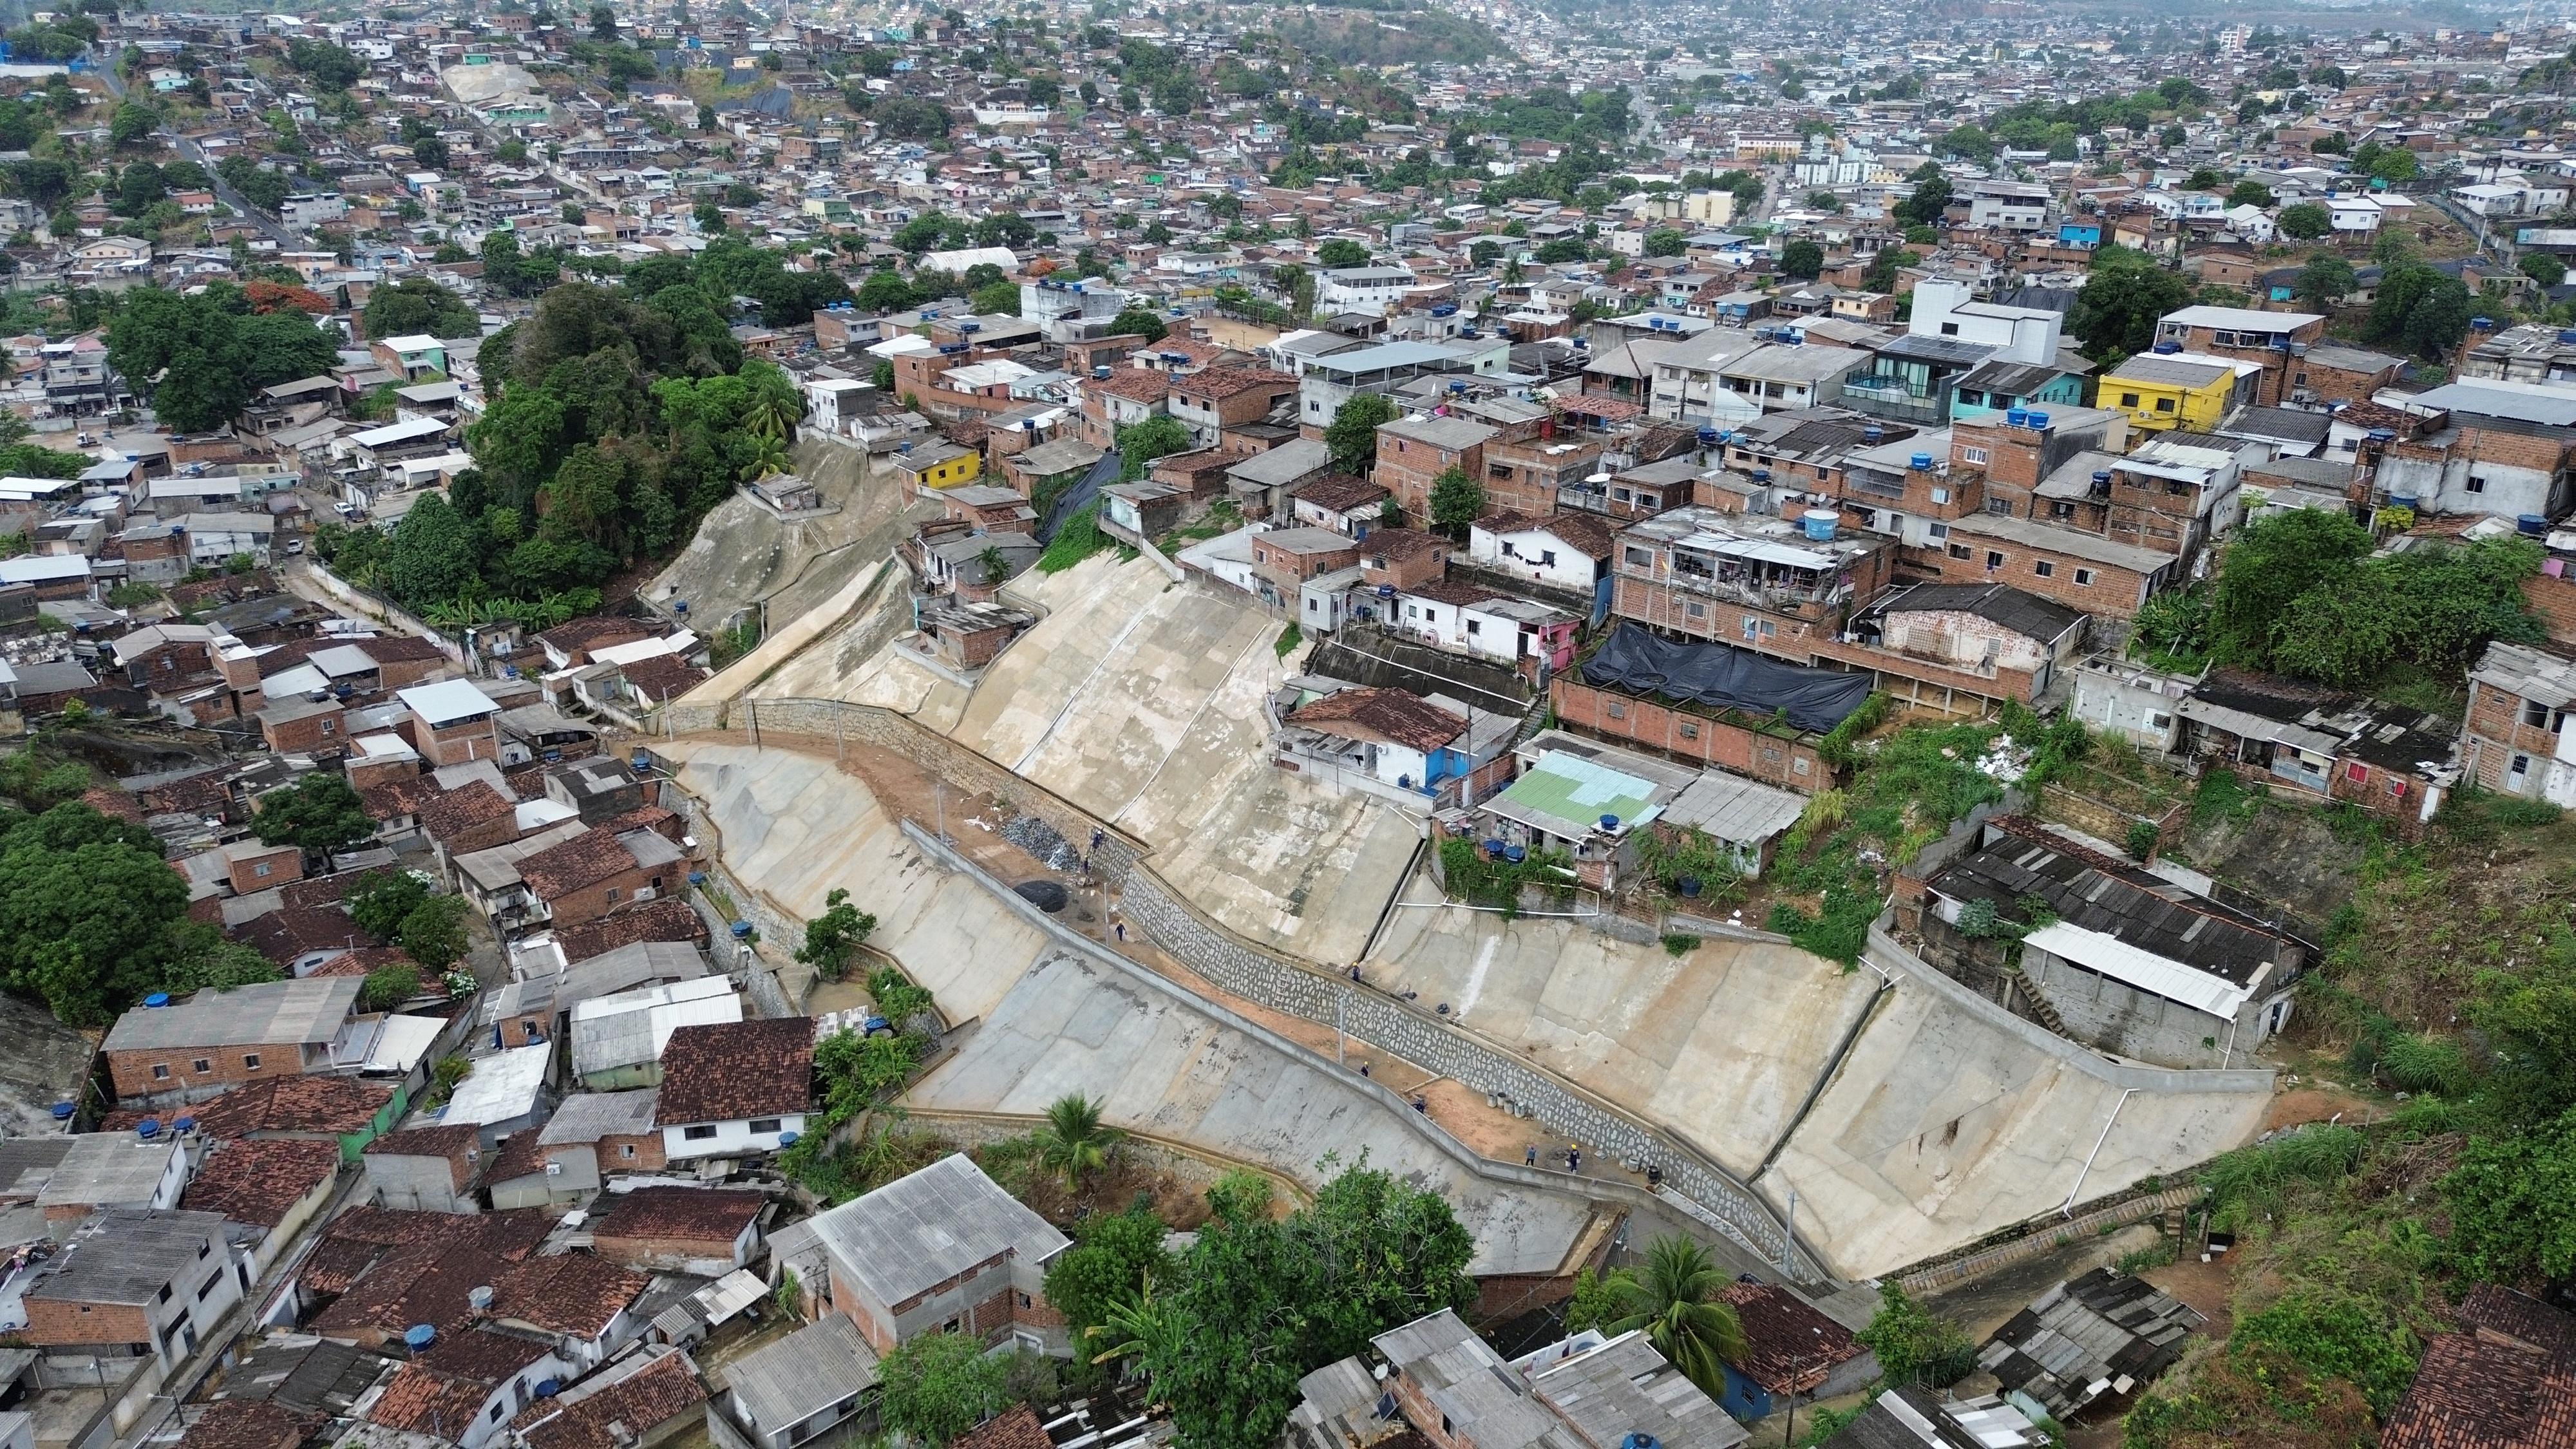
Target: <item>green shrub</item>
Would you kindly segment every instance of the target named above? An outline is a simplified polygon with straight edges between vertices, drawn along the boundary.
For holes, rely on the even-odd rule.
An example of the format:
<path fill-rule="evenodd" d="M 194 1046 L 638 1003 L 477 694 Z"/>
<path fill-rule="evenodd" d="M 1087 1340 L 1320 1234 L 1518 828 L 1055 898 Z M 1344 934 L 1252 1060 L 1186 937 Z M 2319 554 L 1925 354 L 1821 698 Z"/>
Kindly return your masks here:
<path fill-rule="evenodd" d="M 2314 1125 L 2227 1153 L 2212 1163 L 2206 1174 L 2213 1223 L 2225 1228 L 2236 1227 L 2278 1207 L 2285 1187 L 2298 1181 L 2325 1183 L 2349 1175 L 2359 1164 L 2366 1144 L 2362 1134 L 2353 1128 L 2334 1125 Z"/>
<path fill-rule="evenodd" d="M 2142 818 L 2132 822 L 2126 834 L 2123 846 L 2132 858 L 2143 862 L 2152 858 L 2160 842 L 2160 833 L 2154 822 Z"/>
<path fill-rule="evenodd" d="M 1701 937 L 1684 933 L 1666 933 L 1661 938 L 1662 945 L 1668 954 L 1676 958 L 1683 958 L 1704 944 Z"/>
<path fill-rule="evenodd" d="M 2134 1275 L 2173 1263 L 2176 1259 L 2176 1249 L 2169 1240 L 2159 1240 L 2156 1244 L 2131 1251 L 2122 1255 L 2115 1264 L 2118 1272 Z"/>
<path fill-rule="evenodd" d="M 2375 1413 L 2385 1418 L 2414 1377 L 2421 1345 L 2403 1324 L 2386 1319 L 2371 1303 L 2332 1289 L 2302 1287 L 2254 1315 L 2237 1320 L 2229 1350 L 2239 1356 L 2271 1351 L 2315 1378 L 2342 1378 L 2360 1388 Z"/>

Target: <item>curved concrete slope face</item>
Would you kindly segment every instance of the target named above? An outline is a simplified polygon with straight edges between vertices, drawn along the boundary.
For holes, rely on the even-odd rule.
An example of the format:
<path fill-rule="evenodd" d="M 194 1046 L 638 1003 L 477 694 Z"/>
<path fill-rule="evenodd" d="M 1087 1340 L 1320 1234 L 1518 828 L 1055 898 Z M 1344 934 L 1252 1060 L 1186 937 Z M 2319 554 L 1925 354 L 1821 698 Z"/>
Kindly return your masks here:
<path fill-rule="evenodd" d="M 975 881 L 926 863 L 861 782 L 837 769 L 832 760 L 790 752 L 681 741 L 664 747 L 679 764 L 678 780 L 721 834 L 722 861 L 735 880 L 753 885 L 786 913 L 807 921 L 821 914 L 830 889 L 847 889 L 855 906 L 879 918 L 868 943 L 890 953 L 934 998 L 949 1021 L 961 1021 L 991 1012 L 1044 945 L 1042 933 L 997 906 Z"/>
<path fill-rule="evenodd" d="M 1283 624 L 1246 600 L 1176 584 L 1141 559 L 1121 566 L 1097 561 L 1042 581 L 1032 592 L 1053 611 L 995 662 L 947 733 L 957 740 L 1124 828 L 1153 847 L 1152 867 L 1200 908 L 1245 936 L 1329 963 L 1355 957 L 1413 850 L 1418 827 L 1365 796 L 1333 796 L 1270 764 L 1264 699 L 1288 674 L 1272 648 Z"/>
<path fill-rule="evenodd" d="M 2121 1089 L 2047 1054 L 1907 980 L 1869 1026 L 1760 1187 L 1775 1205 L 1796 1189 L 1801 1236 L 1847 1278 L 1891 1271 L 2057 1207 L 2074 1191 L 2087 1201 L 2144 1177 L 2195 1164 L 2244 1142 L 2257 1127 L 2269 1102 L 2269 1092 L 2134 1093 L 2123 1105 Z"/>
<path fill-rule="evenodd" d="M 1590 1216 L 1588 1205 L 1571 1195 L 1496 1186 L 1469 1172 L 1386 1106 L 1324 1069 L 1109 968 L 1062 954 L 1050 954 L 968 1035 L 957 1054 L 931 1071 L 907 1098 L 916 1109 L 1039 1115 L 1067 1093 L 1083 1093 L 1101 1106 L 1104 1120 L 1124 1130 L 1147 1132 L 1273 1168 L 1314 1186 L 1326 1175 L 1317 1166 L 1330 1154 L 1346 1167 L 1362 1158 L 1413 1185 L 1440 1193 L 1477 1240 L 1477 1274 L 1553 1271 Z"/>
<path fill-rule="evenodd" d="M 1783 944 L 1711 940 L 1683 958 L 1602 935 L 1575 921 L 1522 918 L 1506 925 L 1498 915 L 1442 908 L 1398 910 L 1366 969 L 1373 985 L 1418 991 L 1426 1007 L 1446 1003 L 1464 1025 L 1622 1106 L 1682 1134 L 1739 1176 L 1752 1174 L 1793 1119 L 1880 982 Z M 1406 891 L 1407 900 L 1436 900 L 1435 889 L 1417 879 Z"/>

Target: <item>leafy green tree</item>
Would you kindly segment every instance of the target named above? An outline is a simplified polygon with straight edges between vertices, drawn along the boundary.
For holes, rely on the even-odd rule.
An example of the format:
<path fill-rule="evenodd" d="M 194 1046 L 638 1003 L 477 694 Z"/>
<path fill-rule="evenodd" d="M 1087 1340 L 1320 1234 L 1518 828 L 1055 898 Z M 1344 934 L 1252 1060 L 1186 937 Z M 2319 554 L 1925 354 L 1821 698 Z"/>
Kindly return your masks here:
<path fill-rule="evenodd" d="M 1482 484 L 1460 468 L 1453 467 L 1444 471 L 1435 478 L 1428 500 L 1431 521 L 1457 541 L 1463 542 L 1471 525 L 1484 509 L 1486 498 Z"/>
<path fill-rule="evenodd" d="M 1325 431 L 1325 440 L 1333 467 L 1339 472 L 1364 474 L 1372 467 L 1376 453 L 1376 432 L 1379 426 L 1401 417 L 1401 408 L 1390 398 L 1375 393 L 1356 393 L 1346 398 Z"/>
<path fill-rule="evenodd" d="M 2358 282 L 2352 266 L 2336 253 L 2321 251 L 2312 256 L 2302 268 L 2294 285 L 2296 296 L 2314 306 L 2330 306 L 2352 291 Z"/>
<path fill-rule="evenodd" d="M 2520 258 L 2517 264 L 2519 270 L 2544 288 L 2555 288 L 2564 282 L 2567 272 L 2566 264 L 2553 254 L 2539 251 L 2528 251 Z"/>
<path fill-rule="evenodd" d="M 2339 582 L 2348 577 L 2352 564 L 2372 549 L 2370 533 L 2338 512 L 2294 508 L 2242 527 L 2223 553 L 2212 598 L 2211 642 L 2219 659 L 2245 668 L 2270 668 L 2281 624 L 2293 602 L 2318 585 Z"/>
<path fill-rule="evenodd" d="M 375 828 L 356 792 L 340 774 L 314 771 L 290 785 L 260 797 L 251 826 L 262 843 L 274 846 L 292 844 L 310 853 L 321 854 L 345 848 L 372 837 Z"/>
<path fill-rule="evenodd" d="M 2156 324 L 2164 315 L 2188 303 L 2190 283 L 2143 252 L 2108 244 L 2096 251 L 2085 286 L 2081 289 L 2068 320 L 2068 329 L 2084 341 L 2083 355 L 2105 366 L 2152 346 Z"/>
<path fill-rule="evenodd" d="M 1725 1396 L 1725 1362 L 1745 1358 L 1749 1345 L 1741 1322 L 1733 1309 L 1715 1297 L 1728 1280 L 1701 1245 L 1683 1236 L 1659 1237 L 1650 1244 L 1646 1262 L 1627 1286 L 1625 1311 L 1604 1330 L 1613 1334 L 1643 1330 L 1656 1349 L 1713 1399 Z"/>
<path fill-rule="evenodd" d="M 1207 1449 L 1268 1449 L 1281 1430 L 1303 1374 L 1359 1351 L 1377 1334 L 1428 1314 L 1473 1303 L 1474 1288 L 1463 1272 L 1475 1246 L 1444 1200 L 1364 1166 L 1344 1170 L 1323 1188 L 1312 1205 L 1274 1223 L 1262 1210 L 1267 1193 L 1210 1192 L 1217 1211 L 1183 1263 L 1174 1291 L 1129 1316 L 1126 1324 L 1153 1401 L 1167 1406 L 1183 1441 Z"/>
<path fill-rule="evenodd" d="M 978 288 L 970 296 L 970 306 L 977 314 L 1016 316 L 1020 303 L 1020 293 L 1017 284 L 1000 280 Z"/>
<path fill-rule="evenodd" d="M 2436 546 L 2361 560 L 2339 575 L 2322 580 L 2294 598 L 2274 626 L 2271 662 L 2279 671 L 2344 687 L 2368 686 L 2395 663 L 2411 664 L 2433 676 L 2463 673 L 2489 641 L 2540 643 L 2545 633 L 2528 614 L 2520 583 L 2540 567 L 2541 548 L 2528 540 L 2507 538 L 2453 546 Z"/>
<path fill-rule="evenodd" d="M 1068 1190 L 1078 1191 L 1085 1176 L 1105 1167 L 1110 1153 L 1125 1134 L 1102 1124 L 1099 1104 L 1078 1093 L 1056 1099 L 1048 1108 L 1046 1123 L 1036 1133 L 1040 1163 L 1063 1179 Z"/>
<path fill-rule="evenodd" d="M 204 989 L 223 989 L 284 979 L 284 971 L 250 947 L 225 939 L 212 925 L 188 920 L 171 927 L 170 959 L 159 979 L 156 989 L 180 996 Z"/>
<path fill-rule="evenodd" d="M 1781 269 L 1783 275 L 1798 279 L 1813 279 L 1820 274 L 1824 261 L 1823 250 L 1817 242 L 1804 238 L 1798 238 L 1787 243 L 1782 250 Z"/>
<path fill-rule="evenodd" d="M 387 287 L 377 288 L 371 295 L 362 319 L 365 333 L 371 339 L 423 334 L 447 340 L 480 336 L 479 314 L 453 291 L 426 277 L 409 277 Z"/>
<path fill-rule="evenodd" d="M 1632 1269 L 1620 1268 L 1597 1274 L 1590 1267 L 1579 1271 L 1568 1300 L 1564 1326 L 1569 1335 L 1588 1329 L 1606 1329 L 1626 1314 L 1632 1297 L 1636 1291 L 1636 1274 Z"/>
<path fill-rule="evenodd" d="M 2259 208 L 2268 208 L 2274 203 L 2274 196 L 2270 188 L 2261 182 L 2249 178 L 2237 182 L 2225 198 L 2226 205 L 2231 208 L 2250 205 Z"/>
<path fill-rule="evenodd" d="M 1115 1305 L 1138 1298 L 1153 1283 L 1167 1284 L 1174 1278 L 1175 1263 L 1163 1246 L 1167 1228 L 1149 1209 L 1141 1205 L 1118 1214 L 1092 1214 L 1074 1228 L 1075 1244 L 1050 1263 L 1045 1278 L 1046 1299 L 1065 1319 L 1075 1337 L 1077 1358 L 1087 1358 L 1107 1344 L 1092 1347 L 1097 1337 L 1092 1331 L 1108 1324 Z"/>
<path fill-rule="evenodd" d="M 137 101 L 126 101 L 117 106 L 111 118 L 109 137 L 111 144 L 120 149 L 139 145 L 150 139 L 159 127 L 159 117 L 151 108 Z"/>
<path fill-rule="evenodd" d="M 2277 226 L 2283 234 L 2298 240 L 2313 240 L 2326 236 L 2332 229 L 2331 211 L 2323 205 L 2311 202 L 2302 202 L 2281 208 L 2275 218 Z"/>
<path fill-rule="evenodd" d="M 364 978 L 358 1000 L 360 1010 L 370 1012 L 389 1011 L 420 994 L 422 983 L 421 973 L 416 966 L 395 963 L 370 972 Z"/>
<path fill-rule="evenodd" d="M 399 599 L 424 603 L 454 598 L 480 575 L 480 555 L 473 525 L 441 495 L 433 492 L 419 499 L 392 531 L 384 566 L 383 584 Z"/>
<path fill-rule="evenodd" d="M 1958 1380 L 1974 1368 L 1975 1342 L 1964 1330 L 1925 1309 L 1892 1280 L 1881 1284 L 1881 1305 L 1868 1326 L 1856 1332 L 1855 1338 L 1876 1354 L 1884 1381 L 1891 1385 L 1913 1385 L 1940 1388 Z"/>
<path fill-rule="evenodd" d="M 354 886 L 346 903 L 352 917 L 361 929 L 381 944 L 395 944 L 403 921 L 433 894 L 428 882 L 413 871 L 371 872 Z"/>
<path fill-rule="evenodd" d="M 879 1413 L 882 1427 L 922 1444 L 949 1444 L 1009 1405 L 1005 1362 L 987 1354 L 981 1340 L 962 1333 L 944 1332 L 913 1338 L 885 1356 L 878 1365 Z"/>
<path fill-rule="evenodd" d="M 1132 305 L 1125 308 L 1114 317 L 1106 335 L 1114 336 L 1125 335 L 1140 336 L 1150 343 L 1163 340 L 1168 330 L 1162 320 L 1150 309 Z"/>
<path fill-rule="evenodd" d="M 850 904 L 848 891 L 834 887 L 827 896 L 825 912 L 807 922 L 804 944 L 795 952 L 795 959 L 813 968 L 824 979 L 837 981 L 844 975 L 859 946 L 878 923 L 875 917 Z"/>
<path fill-rule="evenodd" d="M 442 972 L 455 965 L 465 954 L 467 942 L 465 931 L 466 902 L 456 895 L 434 895 L 420 902 L 403 919 L 396 933 L 396 942 L 428 970 Z"/>
<path fill-rule="evenodd" d="M 1112 442 L 1122 459 L 1122 481 L 1131 482 L 1144 477 L 1153 461 L 1190 450 L 1195 443 L 1188 427 L 1176 419 L 1162 414 L 1118 429 Z"/>
<path fill-rule="evenodd" d="M 180 432 L 210 431 L 229 423 L 260 388 L 326 371 L 336 356 L 336 344 L 304 314 L 291 310 L 255 315 L 239 289 L 220 284 L 188 297 L 155 287 L 134 288 L 107 327 L 108 358 L 119 373 L 149 393 L 157 418 Z"/>
<path fill-rule="evenodd" d="M 859 306 L 873 313 L 888 313 L 909 310 L 921 303 L 915 287 L 891 269 L 871 273 L 858 288 L 855 299 Z"/>
<path fill-rule="evenodd" d="M 159 843 L 140 827 L 112 819 L 75 800 L 34 815 L 0 816 L 0 986 L 42 999 L 59 1019 L 74 1026 L 102 1025 L 117 1009 L 156 985 L 176 953 L 187 903 L 186 882 L 163 861 Z"/>
<path fill-rule="evenodd" d="M 1315 248 L 1316 264 L 1326 269 L 1339 269 L 1367 266 L 1371 259 L 1368 248 L 1360 242 L 1345 238 L 1329 238 Z"/>
<path fill-rule="evenodd" d="M 1648 231 L 1642 241 L 1642 255 L 1649 257 L 1676 257 L 1684 255 L 1687 249 L 1687 236 L 1682 232 L 1674 228 L 1660 227 Z M 1476 249 L 1491 248 L 1494 256 L 1499 257 L 1500 249 L 1490 242 L 1478 242 Z M 1478 265 L 1486 265 L 1485 261 L 1479 260 Z"/>
<path fill-rule="evenodd" d="M 299 39 L 289 42 L 288 57 L 290 67 L 325 92 L 344 91 L 365 74 L 365 65 L 352 51 L 328 42 Z"/>

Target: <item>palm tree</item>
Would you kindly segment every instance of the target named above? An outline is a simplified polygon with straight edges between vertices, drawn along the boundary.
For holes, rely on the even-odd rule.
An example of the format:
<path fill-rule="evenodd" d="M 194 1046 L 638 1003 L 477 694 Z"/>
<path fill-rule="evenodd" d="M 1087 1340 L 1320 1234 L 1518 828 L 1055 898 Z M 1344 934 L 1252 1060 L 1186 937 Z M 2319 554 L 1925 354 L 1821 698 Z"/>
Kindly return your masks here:
<path fill-rule="evenodd" d="M 803 414 L 802 400 L 786 387 L 763 389 L 745 413 L 744 427 L 757 436 L 783 442 L 792 440 L 795 427 Z"/>
<path fill-rule="evenodd" d="M 1108 1153 L 1124 1134 L 1102 1125 L 1099 1105 L 1079 1093 L 1058 1099 L 1048 1107 L 1046 1126 L 1037 1133 L 1042 1165 L 1062 1175 L 1069 1190 L 1078 1190 L 1082 1176 L 1105 1165 Z"/>
<path fill-rule="evenodd" d="M 1153 1280 L 1149 1272 L 1136 1293 L 1119 1297 L 1107 1304 L 1104 1323 L 1083 1330 L 1086 1340 L 1103 1345 L 1090 1361 L 1102 1365 L 1125 1357 L 1151 1362 L 1159 1354 L 1168 1362 L 1176 1358 L 1186 1332 L 1179 1317 L 1167 1311 L 1155 1301 Z"/>
<path fill-rule="evenodd" d="M 1628 1290 L 1628 1314 L 1607 1327 L 1612 1335 L 1642 1329 L 1656 1349 L 1713 1399 L 1722 1397 L 1726 1389 L 1724 1362 L 1744 1357 L 1749 1348 L 1740 1319 L 1730 1306 L 1713 1300 L 1726 1279 L 1700 1244 L 1675 1234 L 1652 1242 L 1643 1269 Z"/>
<path fill-rule="evenodd" d="M 741 470 L 742 481 L 753 482 L 786 473 L 790 463 L 784 447 L 780 440 L 754 434 L 755 451 Z"/>

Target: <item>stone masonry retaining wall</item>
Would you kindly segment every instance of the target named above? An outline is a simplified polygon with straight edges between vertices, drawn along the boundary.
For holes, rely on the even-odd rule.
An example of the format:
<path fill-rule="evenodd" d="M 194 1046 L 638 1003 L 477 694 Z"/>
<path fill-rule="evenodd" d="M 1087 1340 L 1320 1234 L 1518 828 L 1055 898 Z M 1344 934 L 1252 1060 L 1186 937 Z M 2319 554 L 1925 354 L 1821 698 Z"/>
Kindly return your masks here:
<path fill-rule="evenodd" d="M 832 700 L 736 700 L 721 706 L 674 704 L 664 714 L 669 733 L 718 733 L 753 740 L 776 733 L 822 740 L 857 739 L 891 749 L 961 787 L 995 794 L 1020 812 L 1036 815 L 1080 848 L 1099 831 L 1102 844 L 1090 853 L 1092 871 L 1119 889 L 1126 916 L 1162 948 L 1223 991 L 1320 1024 L 1339 1024 L 1356 1038 L 1526 1112 L 1532 1119 L 1609 1160 L 1658 1166 L 1668 1187 L 1699 1205 L 1708 1219 L 1765 1262 L 1780 1264 L 1791 1257 L 1781 1220 L 1759 1196 L 1674 1134 L 1648 1125 L 1468 1031 L 1313 966 L 1253 945 L 1204 916 L 1144 865 L 1142 845 L 994 762 L 891 711 Z M 1806 1282 L 1831 1282 L 1831 1273 L 1801 1247 L 1789 1265 L 1791 1276 Z M 772 939 L 790 939 L 757 915 L 750 917 Z"/>

